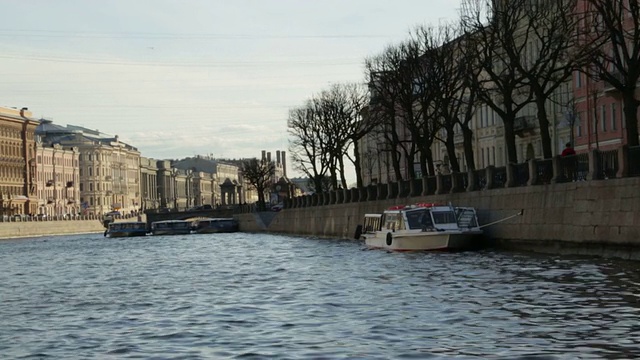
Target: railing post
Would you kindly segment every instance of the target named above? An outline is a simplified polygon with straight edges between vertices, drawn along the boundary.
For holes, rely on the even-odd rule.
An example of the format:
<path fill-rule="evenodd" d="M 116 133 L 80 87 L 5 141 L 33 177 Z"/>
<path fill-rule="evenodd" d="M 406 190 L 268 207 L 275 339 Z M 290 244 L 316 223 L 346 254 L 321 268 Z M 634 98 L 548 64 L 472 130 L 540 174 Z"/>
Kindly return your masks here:
<path fill-rule="evenodd" d="M 351 193 L 350 189 L 346 188 L 344 189 L 343 190 L 343 194 L 344 198 L 343 202 L 346 203 L 352 202 L 351 201 Z"/>
<path fill-rule="evenodd" d="M 424 175 L 423 174 L 422 181 L 422 190 L 420 194 L 422 196 L 427 196 L 429 191 L 428 182 L 428 176 Z"/>
<path fill-rule="evenodd" d="M 506 176 L 506 180 L 505 187 L 508 188 L 514 187 L 516 183 L 515 178 L 515 164 L 511 163 L 507 163 L 506 168 L 505 166 Z"/>
<path fill-rule="evenodd" d="M 535 159 L 531 159 L 528 161 L 529 171 L 529 178 L 527 183 L 527 187 L 528 186 L 537 185 L 538 169 L 537 163 Z"/>
<path fill-rule="evenodd" d="M 468 192 L 474 191 L 477 190 L 476 187 L 476 175 L 475 170 L 469 169 L 467 172 L 468 184 L 466 190 Z"/>
<path fill-rule="evenodd" d="M 443 177 L 440 173 L 436 174 L 436 189 L 435 194 L 442 194 L 444 193 L 443 182 Z"/>
<path fill-rule="evenodd" d="M 365 201 L 367 201 L 367 198 L 368 196 L 366 187 L 362 187 L 358 188 L 358 190 L 359 195 L 358 196 L 360 202 Z"/>
<path fill-rule="evenodd" d="M 396 196 L 394 189 L 394 182 L 389 182 L 387 185 L 388 188 L 387 193 L 387 199 L 394 199 Z"/>
<path fill-rule="evenodd" d="M 359 202 L 360 200 L 359 194 L 359 190 L 356 188 L 352 188 L 351 191 L 351 201 L 354 202 Z"/>
<path fill-rule="evenodd" d="M 378 188 L 374 187 L 376 186 L 370 185 L 366 187 L 367 193 L 367 199 L 368 201 L 372 201 L 376 199 L 376 197 L 375 190 Z"/>
<path fill-rule="evenodd" d="M 557 155 L 552 158 L 552 167 L 553 175 L 549 182 L 553 184 L 562 182 L 564 175 L 561 170 L 562 169 L 561 162 L 562 160 L 560 155 Z"/>
<path fill-rule="evenodd" d="M 588 153 L 589 159 L 589 172 L 587 176 L 587 180 L 600 180 L 602 177 L 602 172 L 600 168 L 601 167 L 599 155 L 599 151 L 596 149 L 594 149 Z"/>
<path fill-rule="evenodd" d="M 387 186 L 388 185 L 379 183 L 375 186 L 377 187 L 377 196 L 376 200 L 383 200 L 386 198 L 386 194 Z"/>
<path fill-rule="evenodd" d="M 461 187 L 460 174 L 459 172 L 453 172 L 450 174 L 451 180 L 451 186 L 450 193 L 454 193 L 459 192 Z"/>
<path fill-rule="evenodd" d="M 492 165 L 490 165 L 485 168 L 486 173 L 486 184 L 485 189 L 493 189 L 494 187 L 494 180 L 495 166 Z"/>
<path fill-rule="evenodd" d="M 629 146 L 625 144 L 622 147 L 618 148 L 617 158 L 618 162 L 618 171 L 616 175 L 617 178 L 621 178 L 628 177 L 629 171 Z"/>

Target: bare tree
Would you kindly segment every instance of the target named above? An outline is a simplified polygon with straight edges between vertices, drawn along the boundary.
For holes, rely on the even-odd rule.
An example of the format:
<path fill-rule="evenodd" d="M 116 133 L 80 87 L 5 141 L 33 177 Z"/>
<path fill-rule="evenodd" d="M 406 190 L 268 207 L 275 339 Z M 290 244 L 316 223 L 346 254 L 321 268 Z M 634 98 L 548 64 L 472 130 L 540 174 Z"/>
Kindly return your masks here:
<path fill-rule="evenodd" d="M 346 158 L 352 163 L 355 169 L 357 186 L 362 186 L 362 173 L 359 149 L 359 140 L 371 132 L 378 124 L 375 118 L 364 118 L 363 111 L 368 101 L 368 93 L 364 86 L 353 83 L 346 84 L 335 84 L 319 95 L 317 103 L 319 107 L 319 112 L 323 114 L 323 122 L 334 149 L 332 161 L 339 176 L 342 187 L 347 188 L 344 160 Z M 334 183 L 334 188 L 338 185 Z"/>
<path fill-rule="evenodd" d="M 423 116 L 429 117 L 431 131 L 428 135 L 431 142 L 437 138 L 445 144 L 451 168 L 455 172 L 460 172 L 460 166 L 456 153 L 455 136 L 459 128 L 463 133 L 463 141 L 467 163 L 474 169 L 472 137 L 474 132 L 468 127 L 473 115 L 476 89 L 471 86 L 470 78 L 477 79 L 479 73 L 477 63 L 473 58 L 466 58 L 460 48 L 465 45 L 465 40 L 460 27 L 452 24 L 442 24 L 438 27 L 428 26 L 422 26 L 417 28 L 414 35 L 424 54 L 425 63 L 418 72 L 421 76 L 421 83 L 426 87 L 430 84 L 438 84 L 438 86 L 429 86 L 428 90 L 421 92 L 420 100 L 424 109 L 429 103 L 431 111 L 423 111 Z M 443 136 L 439 135 L 439 129 L 445 129 Z"/>
<path fill-rule="evenodd" d="M 640 79 L 640 3 L 636 0 L 585 0 L 586 8 L 583 14 L 583 26 L 580 32 L 580 37 L 583 42 L 591 51 L 591 65 L 588 70 L 588 74 L 597 80 L 602 80 L 617 90 L 623 104 L 623 110 L 626 123 L 627 141 L 630 146 L 639 146 L 638 119 L 638 109 L 640 105 L 640 100 L 637 96 L 638 83 Z"/>
<path fill-rule="evenodd" d="M 380 125 L 373 131 L 373 135 L 383 140 L 382 150 L 389 153 L 396 181 L 404 180 L 401 170 L 401 160 L 412 163 L 417 153 L 416 141 L 405 133 L 406 129 L 415 129 L 415 120 L 419 119 L 420 113 L 416 113 L 414 106 L 413 81 L 411 69 L 407 64 L 407 56 L 409 49 L 406 43 L 387 47 L 381 54 L 365 60 L 366 73 L 369 78 L 369 86 L 371 94 L 371 103 L 369 107 L 369 116 Z M 407 166 L 408 178 L 415 178 L 415 171 L 412 166 Z"/>
<path fill-rule="evenodd" d="M 508 33 L 501 36 L 501 47 L 507 55 L 509 60 L 526 79 L 537 110 L 537 116 L 544 158 L 551 158 L 553 154 L 551 136 L 549 129 L 550 122 L 547 108 L 551 97 L 557 89 L 571 79 L 574 71 L 584 60 L 584 54 L 579 49 L 577 41 L 578 17 L 567 14 L 575 14 L 577 1 L 573 0 L 549 1 L 512 0 L 502 8 L 497 10 L 498 15 L 503 12 L 513 19 L 518 19 L 516 33 Z"/>
<path fill-rule="evenodd" d="M 330 164 L 330 155 L 327 149 L 327 141 L 324 129 L 317 116 L 313 104 L 309 101 L 304 106 L 290 110 L 288 122 L 288 131 L 291 136 L 289 143 L 289 149 L 294 168 L 305 174 L 313 183 L 314 191 L 319 192 L 326 190 L 324 185 L 326 176 L 329 170 Z"/>
<path fill-rule="evenodd" d="M 499 115 L 503 123 L 508 162 L 517 164 L 517 152 L 515 140 L 516 134 L 515 130 L 516 120 L 520 111 L 532 101 L 532 94 L 527 85 L 527 78 L 512 60 L 514 56 L 523 59 L 527 41 L 520 41 L 521 45 L 516 48 L 510 48 L 514 35 L 521 33 L 521 23 L 525 15 L 516 7 L 510 5 L 510 1 L 500 2 L 497 7 L 498 2 L 482 0 L 466 0 L 463 7 L 462 22 L 466 35 L 466 41 L 462 51 L 466 52 L 465 58 L 472 57 L 477 58 L 482 68 L 482 74 L 471 84 L 477 92 L 480 102 L 488 106 Z"/>
<path fill-rule="evenodd" d="M 258 160 L 256 157 L 251 159 L 243 160 L 241 171 L 244 178 L 256 191 L 258 195 L 258 211 L 265 211 L 266 207 L 265 196 L 266 192 L 270 185 L 271 179 L 275 173 L 275 166 L 274 162 L 265 160 Z"/>

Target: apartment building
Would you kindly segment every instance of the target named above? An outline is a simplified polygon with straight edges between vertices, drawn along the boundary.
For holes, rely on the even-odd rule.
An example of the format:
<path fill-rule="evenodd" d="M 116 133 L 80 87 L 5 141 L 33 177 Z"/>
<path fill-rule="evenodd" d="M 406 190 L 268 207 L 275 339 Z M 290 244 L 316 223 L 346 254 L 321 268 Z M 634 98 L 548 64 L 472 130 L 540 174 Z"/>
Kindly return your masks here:
<path fill-rule="evenodd" d="M 36 214 L 38 206 L 36 182 L 36 142 L 35 130 L 39 123 L 32 117 L 32 113 L 26 108 L 19 109 L 0 107 L 0 216 L 8 216 L 22 214 Z"/>
<path fill-rule="evenodd" d="M 65 147 L 57 143 L 52 143 L 44 142 L 38 137 L 36 152 L 36 160 L 37 166 L 36 177 L 38 205 L 37 214 L 46 215 L 50 217 L 56 217 L 80 214 L 81 212 L 79 182 L 80 184 L 79 167 L 79 149 L 73 146 Z"/>
<path fill-rule="evenodd" d="M 140 156 L 140 184 L 141 199 L 140 210 L 144 211 L 152 209 L 158 209 L 160 206 L 160 196 L 157 173 L 158 170 L 157 165 L 157 160 Z"/>
<path fill-rule="evenodd" d="M 573 93 L 575 101 L 575 148 L 577 152 L 581 152 L 596 149 L 605 151 L 616 148 L 628 142 L 626 131 L 626 121 L 624 113 L 624 103 L 620 91 L 607 81 L 590 78 L 585 72 L 577 71 L 573 75 Z M 640 24 L 637 18 L 640 14 L 637 5 L 634 11 L 630 6 L 633 0 L 615 0 L 610 6 L 611 15 L 615 18 L 615 23 L 621 26 L 625 37 L 622 41 L 626 43 L 630 51 L 639 46 L 637 37 L 640 32 L 637 28 Z M 603 20 L 600 16 L 589 13 L 592 9 L 587 0 L 579 0 L 577 12 L 581 15 L 581 29 L 589 36 L 593 34 L 592 27 L 599 26 L 592 22 L 594 17 Z M 614 64 L 609 64 L 608 71 L 616 78 L 620 80 L 624 79 L 622 74 Z M 625 54 L 625 50 L 621 49 L 621 54 L 617 64 L 623 64 L 625 58 L 638 57 L 632 53 Z M 605 45 L 605 53 L 614 54 L 609 39 Z M 640 98 L 640 87 L 636 87 L 635 102 Z M 611 34 L 616 37 L 621 34 Z M 589 41 L 588 37 L 582 40 Z M 637 116 L 640 118 L 640 109 Z"/>
<path fill-rule="evenodd" d="M 51 120 L 43 119 L 37 131 L 45 143 L 59 144 L 63 147 L 74 147 L 78 149 L 79 198 L 81 213 L 101 215 L 111 211 L 132 212 L 140 210 L 140 152 L 134 147 L 120 141 L 118 136 L 113 137 L 105 135 L 96 130 L 70 125 L 64 127 L 53 124 Z"/>

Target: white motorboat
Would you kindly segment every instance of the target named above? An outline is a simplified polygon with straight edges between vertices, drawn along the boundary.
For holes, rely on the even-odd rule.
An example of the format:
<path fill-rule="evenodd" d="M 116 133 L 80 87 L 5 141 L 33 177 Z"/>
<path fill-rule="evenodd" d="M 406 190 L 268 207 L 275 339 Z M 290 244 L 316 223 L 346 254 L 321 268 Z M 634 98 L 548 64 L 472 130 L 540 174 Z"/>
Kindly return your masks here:
<path fill-rule="evenodd" d="M 454 250 L 462 250 L 477 247 L 479 238 L 483 232 L 478 223 L 475 209 L 471 207 L 454 207 L 449 205 L 426 203 L 404 206 L 395 206 L 385 210 L 382 214 L 366 214 L 361 235 L 368 247 L 399 251 Z"/>

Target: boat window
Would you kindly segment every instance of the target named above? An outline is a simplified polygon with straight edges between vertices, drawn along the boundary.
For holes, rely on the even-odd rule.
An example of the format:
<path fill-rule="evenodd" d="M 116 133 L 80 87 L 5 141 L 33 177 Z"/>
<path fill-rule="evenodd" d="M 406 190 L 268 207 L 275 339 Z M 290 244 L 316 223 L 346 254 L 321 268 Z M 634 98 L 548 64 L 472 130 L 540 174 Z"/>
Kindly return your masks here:
<path fill-rule="evenodd" d="M 433 213 L 432 211 L 433 219 L 433 220 L 435 224 L 444 224 L 457 223 L 455 213 L 452 211 L 434 211 Z"/>
<path fill-rule="evenodd" d="M 363 229 L 364 232 L 368 232 L 377 231 L 381 230 L 381 216 L 379 215 L 365 215 L 365 217 Z"/>
<path fill-rule="evenodd" d="M 400 223 L 401 217 L 397 214 L 386 214 L 385 219 L 385 228 L 389 230 L 393 230 L 400 229 Z"/>
<path fill-rule="evenodd" d="M 429 210 L 417 210 L 415 211 L 411 211 L 406 213 L 407 217 L 408 227 L 410 229 L 417 229 L 428 228 L 433 227 L 433 223 L 431 219 L 430 212 Z"/>
<path fill-rule="evenodd" d="M 469 228 L 478 227 L 478 225 L 475 212 L 473 208 L 456 208 L 456 214 L 458 221 L 459 226 L 462 228 Z"/>

